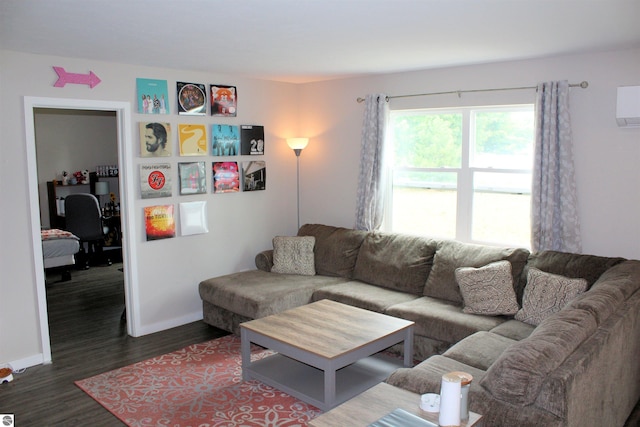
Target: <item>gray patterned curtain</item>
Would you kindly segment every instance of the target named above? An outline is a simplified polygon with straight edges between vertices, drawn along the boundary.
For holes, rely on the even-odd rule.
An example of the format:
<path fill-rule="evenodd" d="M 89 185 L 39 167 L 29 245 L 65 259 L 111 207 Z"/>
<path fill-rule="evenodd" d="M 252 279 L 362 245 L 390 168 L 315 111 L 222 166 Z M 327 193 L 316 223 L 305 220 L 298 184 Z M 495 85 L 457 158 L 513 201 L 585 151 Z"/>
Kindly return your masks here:
<path fill-rule="evenodd" d="M 574 169 L 570 118 L 568 101 L 569 85 L 567 81 L 541 83 L 537 87 L 536 114 L 536 134 L 532 194 L 532 251 L 552 250 L 579 253 L 582 249 L 579 218 L 577 211 L 577 199 Z"/>
<path fill-rule="evenodd" d="M 361 230 L 375 230 L 381 226 L 383 215 L 383 174 L 384 140 L 386 129 L 388 113 L 388 102 L 385 94 L 371 94 L 366 96 L 361 139 L 360 171 L 358 183 L 355 228 Z"/>

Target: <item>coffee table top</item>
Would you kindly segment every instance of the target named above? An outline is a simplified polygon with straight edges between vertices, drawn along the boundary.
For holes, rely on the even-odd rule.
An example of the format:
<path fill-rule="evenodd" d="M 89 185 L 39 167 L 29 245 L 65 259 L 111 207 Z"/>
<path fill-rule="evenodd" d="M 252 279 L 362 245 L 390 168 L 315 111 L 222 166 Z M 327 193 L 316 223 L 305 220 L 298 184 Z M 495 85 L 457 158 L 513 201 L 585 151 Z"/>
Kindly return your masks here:
<path fill-rule="evenodd" d="M 420 395 L 385 383 L 380 383 L 352 399 L 310 421 L 308 425 L 312 427 L 324 427 L 347 426 L 356 427 L 369 425 L 397 408 L 401 408 L 411 413 L 434 423 L 438 424 L 438 413 L 431 413 L 423 411 L 419 408 Z M 470 412 L 469 420 L 461 422 L 461 427 L 467 427 L 479 425 L 482 417 L 476 413 Z"/>
<path fill-rule="evenodd" d="M 333 359 L 397 332 L 412 326 L 414 322 L 401 319 L 325 299 L 263 318 L 241 323 L 241 327 L 293 346 L 310 353 L 329 359 Z"/>

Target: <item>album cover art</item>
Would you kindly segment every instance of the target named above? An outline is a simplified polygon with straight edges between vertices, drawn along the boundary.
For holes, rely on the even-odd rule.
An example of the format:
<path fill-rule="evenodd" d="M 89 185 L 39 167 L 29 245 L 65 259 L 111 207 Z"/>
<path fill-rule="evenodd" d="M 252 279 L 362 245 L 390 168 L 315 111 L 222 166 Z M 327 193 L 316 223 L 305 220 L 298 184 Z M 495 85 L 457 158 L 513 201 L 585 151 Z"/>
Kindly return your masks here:
<path fill-rule="evenodd" d="M 237 113 L 237 90 L 235 86 L 217 85 L 210 85 L 210 93 L 211 115 L 214 116 L 236 117 Z"/>
<path fill-rule="evenodd" d="M 240 139 L 238 126 L 218 124 L 211 125 L 212 145 L 212 156 L 234 156 L 239 154 Z"/>
<path fill-rule="evenodd" d="M 213 184 L 213 193 L 221 193 L 238 192 L 240 188 L 239 182 L 240 178 L 237 162 L 214 162 L 212 166 Z"/>
<path fill-rule="evenodd" d="M 196 194 L 202 194 L 206 193 L 206 181 L 205 162 L 190 162 L 188 163 L 179 163 L 178 166 L 179 170 L 180 192 L 181 195 Z"/>
<path fill-rule="evenodd" d="M 140 146 L 140 157 L 167 157 L 172 155 L 171 127 L 170 123 L 144 122 L 139 122 Z"/>
<path fill-rule="evenodd" d="M 141 198 L 143 199 L 163 197 L 171 197 L 172 193 L 171 188 L 171 165 L 167 163 L 168 164 L 140 164 L 140 180 Z"/>
<path fill-rule="evenodd" d="M 241 155 L 264 155 L 264 126 L 246 125 L 241 125 Z"/>
<path fill-rule="evenodd" d="M 147 79 L 143 78 L 137 78 L 136 81 L 138 105 L 138 113 L 145 114 L 169 114 L 170 111 L 168 103 L 168 89 L 166 80 Z"/>
<path fill-rule="evenodd" d="M 174 205 L 160 205 L 156 206 L 144 207 L 144 214 L 146 237 L 147 241 L 171 238 L 175 237 L 175 230 L 174 209 Z"/>
<path fill-rule="evenodd" d="M 178 124 L 178 135 L 180 151 L 180 156 L 201 156 L 207 154 L 206 126 L 203 124 Z"/>
<path fill-rule="evenodd" d="M 266 189 L 266 165 L 265 161 L 252 161 L 243 163 L 243 191 L 257 191 Z"/>
<path fill-rule="evenodd" d="M 177 88 L 176 86 L 178 105 L 178 114 L 183 115 L 206 115 L 206 87 L 204 84 L 180 82 L 177 82 Z"/>

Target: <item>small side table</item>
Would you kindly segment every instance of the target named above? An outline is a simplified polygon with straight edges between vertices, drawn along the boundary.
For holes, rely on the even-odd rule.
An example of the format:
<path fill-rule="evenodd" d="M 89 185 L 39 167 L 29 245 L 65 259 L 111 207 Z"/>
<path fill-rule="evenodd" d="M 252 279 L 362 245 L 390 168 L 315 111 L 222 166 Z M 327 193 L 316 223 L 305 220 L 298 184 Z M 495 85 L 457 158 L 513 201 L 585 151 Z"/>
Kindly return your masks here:
<path fill-rule="evenodd" d="M 380 383 L 350 400 L 310 421 L 308 425 L 314 427 L 326 427 L 345 426 L 356 427 L 360 426 L 365 427 L 394 410 L 400 408 L 434 423 L 438 424 L 438 413 L 430 413 L 419 409 L 420 395 L 385 383 Z M 482 427 L 481 415 L 471 412 L 468 420 L 461 423 L 461 427 Z"/>

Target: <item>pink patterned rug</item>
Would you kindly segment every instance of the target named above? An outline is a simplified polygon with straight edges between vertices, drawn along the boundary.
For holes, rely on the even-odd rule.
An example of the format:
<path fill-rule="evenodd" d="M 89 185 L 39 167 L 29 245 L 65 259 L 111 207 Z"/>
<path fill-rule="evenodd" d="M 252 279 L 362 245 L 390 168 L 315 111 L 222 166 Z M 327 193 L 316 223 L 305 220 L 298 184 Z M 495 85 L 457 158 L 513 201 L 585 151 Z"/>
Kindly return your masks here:
<path fill-rule="evenodd" d="M 178 351 L 164 355 L 76 382 L 77 386 L 129 426 L 214 427 L 241 426 L 253 427 L 282 426 L 306 426 L 307 422 L 320 414 L 320 410 L 278 390 L 254 380 L 245 382 L 241 377 L 240 338 L 232 335 L 190 346 Z M 252 346 L 252 357 L 257 359 L 267 356 L 270 352 L 259 347 Z"/>

